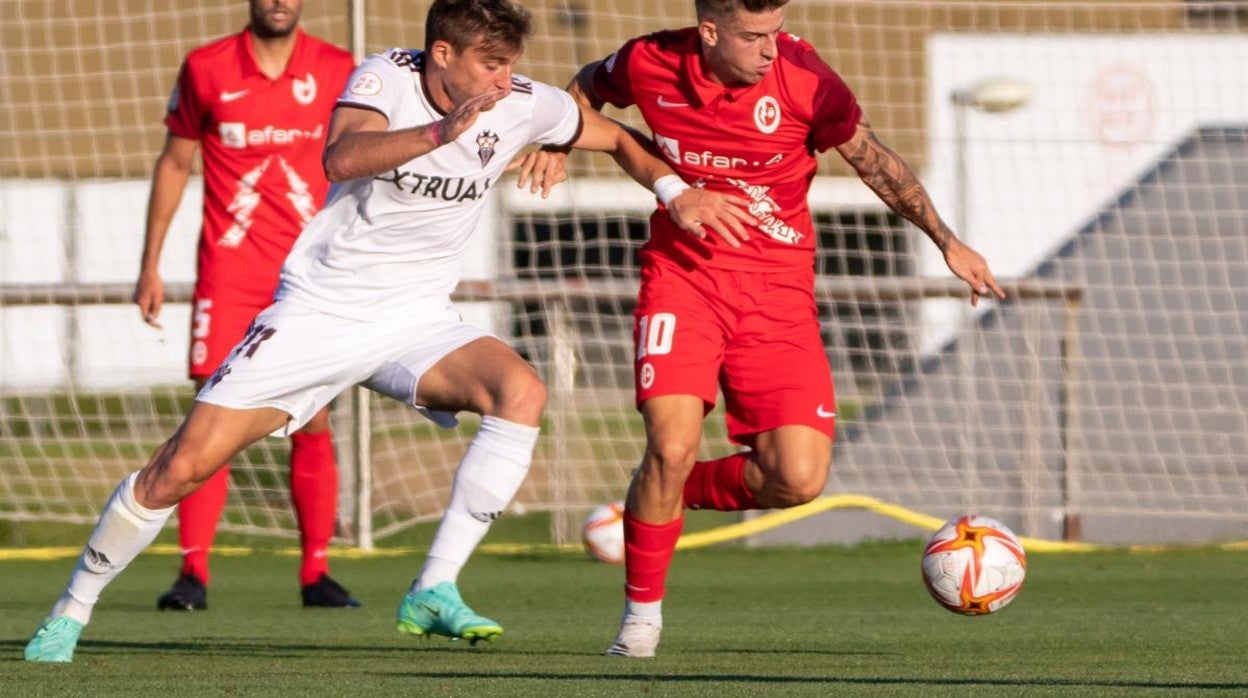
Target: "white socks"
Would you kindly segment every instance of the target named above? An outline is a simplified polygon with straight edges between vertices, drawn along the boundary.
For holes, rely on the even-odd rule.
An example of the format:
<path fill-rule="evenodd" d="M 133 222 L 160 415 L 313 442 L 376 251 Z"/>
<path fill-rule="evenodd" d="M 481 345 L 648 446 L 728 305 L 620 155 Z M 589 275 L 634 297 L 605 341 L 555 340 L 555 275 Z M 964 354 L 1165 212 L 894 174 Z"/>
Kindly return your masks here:
<path fill-rule="evenodd" d="M 138 472 L 124 478 L 108 501 L 92 534 L 71 576 L 69 584 L 49 615 L 54 618 L 63 615 L 84 624 L 89 622 L 92 610 L 102 591 L 133 559 L 155 539 L 174 510 L 174 507 L 157 510 L 148 509 L 137 502 L 134 492 L 134 486 Z"/>
<path fill-rule="evenodd" d="M 662 627 L 662 600 L 651 602 L 638 602 L 626 599 L 624 615 L 624 620 L 634 619 L 643 621 L 659 627 Z"/>
<path fill-rule="evenodd" d="M 420 575 L 410 589 L 416 591 L 444 582 L 455 582 L 460 571 L 495 519 L 501 515 L 520 487 L 528 471 L 540 429 L 485 415 L 481 421 L 480 427 L 459 464 L 455 475 L 451 498 Z"/>

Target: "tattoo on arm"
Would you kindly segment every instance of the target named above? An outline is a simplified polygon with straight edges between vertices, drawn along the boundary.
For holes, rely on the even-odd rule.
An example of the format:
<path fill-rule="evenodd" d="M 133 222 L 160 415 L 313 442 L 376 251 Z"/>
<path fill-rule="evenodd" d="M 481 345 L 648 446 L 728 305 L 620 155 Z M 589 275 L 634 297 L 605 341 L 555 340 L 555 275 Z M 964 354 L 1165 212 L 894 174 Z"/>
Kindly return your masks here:
<path fill-rule="evenodd" d="M 955 239 L 954 233 L 939 216 L 928 194 L 915 173 L 897 153 L 879 141 L 873 131 L 864 123 L 867 132 L 855 149 L 842 152 L 843 156 L 868 186 L 893 210 L 923 230 L 941 251 L 945 250 L 951 240 Z"/>

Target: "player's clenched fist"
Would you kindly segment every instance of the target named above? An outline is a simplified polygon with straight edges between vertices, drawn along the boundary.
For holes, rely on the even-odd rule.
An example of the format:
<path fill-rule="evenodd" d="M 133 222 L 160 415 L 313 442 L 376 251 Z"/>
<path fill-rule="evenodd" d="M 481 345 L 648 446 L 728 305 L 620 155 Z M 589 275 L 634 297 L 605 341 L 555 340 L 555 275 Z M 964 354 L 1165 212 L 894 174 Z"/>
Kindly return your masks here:
<path fill-rule="evenodd" d="M 672 219 L 679 227 L 700 239 L 706 239 L 708 227 L 732 247 L 739 248 L 742 242 L 750 238 L 746 227 L 758 225 L 757 219 L 748 212 L 749 201 L 737 196 L 690 187 L 673 199 L 667 207 Z"/>

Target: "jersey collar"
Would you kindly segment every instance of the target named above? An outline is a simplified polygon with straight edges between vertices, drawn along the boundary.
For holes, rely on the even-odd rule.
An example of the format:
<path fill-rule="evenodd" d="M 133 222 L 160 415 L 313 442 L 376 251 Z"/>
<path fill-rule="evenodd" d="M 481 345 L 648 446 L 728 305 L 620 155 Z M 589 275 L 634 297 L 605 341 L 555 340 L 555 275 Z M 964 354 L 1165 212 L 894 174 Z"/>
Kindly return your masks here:
<path fill-rule="evenodd" d="M 254 38 L 249 29 L 245 27 L 238 35 L 239 50 L 242 56 L 241 64 L 245 77 L 258 76 L 268 79 L 260 69 L 254 50 Z M 307 43 L 305 33 L 302 26 L 296 26 L 295 31 L 295 46 L 282 74 L 294 78 L 304 78 L 297 71 L 297 66 L 303 64 L 302 56 Z"/>

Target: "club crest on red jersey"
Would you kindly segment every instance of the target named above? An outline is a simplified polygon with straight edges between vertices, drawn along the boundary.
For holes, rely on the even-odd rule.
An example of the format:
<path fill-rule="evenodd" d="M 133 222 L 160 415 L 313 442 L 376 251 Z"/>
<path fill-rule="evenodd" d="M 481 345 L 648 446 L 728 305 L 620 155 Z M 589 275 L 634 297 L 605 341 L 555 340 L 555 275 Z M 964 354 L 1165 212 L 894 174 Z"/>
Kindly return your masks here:
<path fill-rule="evenodd" d="M 478 147 L 478 155 L 483 168 L 490 161 L 495 153 L 495 148 L 499 139 L 498 135 L 488 130 L 478 134 L 476 138 L 476 143 Z"/>
<path fill-rule="evenodd" d="M 317 93 L 317 85 L 314 77 L 309 71 L 303 80 L 297 78 L 292 81 L 292 92 L 296 101 L 302 105 L 309 105 L 314 101 Z"/>
<path fill-rule="evenodd" d="M 754 121 L 759 131 L 764 134 L 770 134 L 776 132 L 781 120 L 781 111 L 778 101 L 770 95 L 765 95 L 759 99 L 754 108 Z"/>

